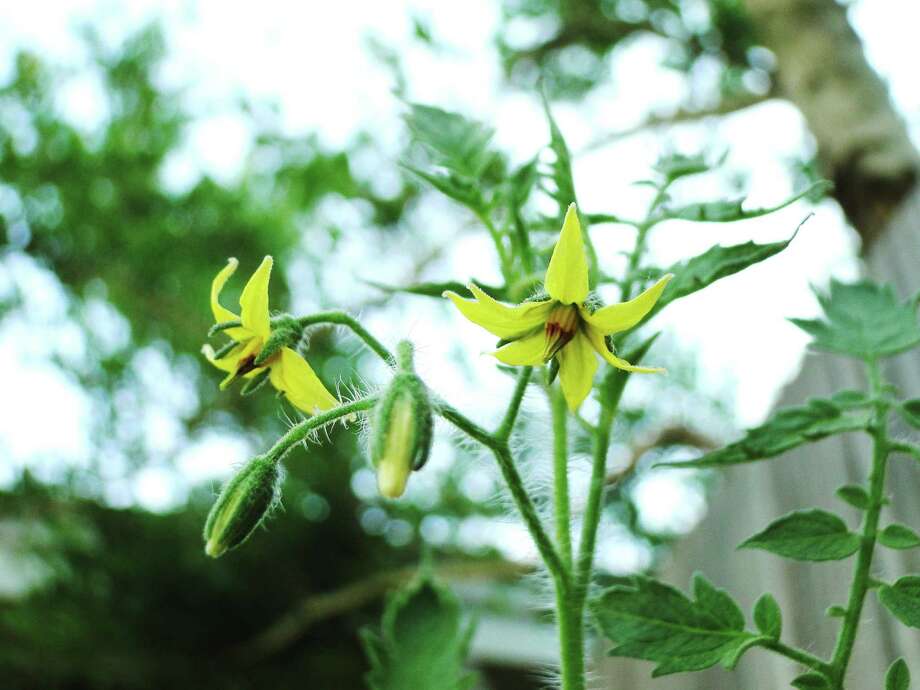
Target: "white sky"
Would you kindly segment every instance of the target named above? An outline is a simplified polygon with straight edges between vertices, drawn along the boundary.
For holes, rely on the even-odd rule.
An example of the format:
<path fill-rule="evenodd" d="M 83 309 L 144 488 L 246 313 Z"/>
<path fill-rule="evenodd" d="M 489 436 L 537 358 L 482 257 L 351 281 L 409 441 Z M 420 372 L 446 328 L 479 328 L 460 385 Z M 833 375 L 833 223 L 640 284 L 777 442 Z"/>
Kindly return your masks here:
<path fill-rule="evenodd" d="M 171 52 L 163 83 L 186 87 L 187 103 L 201 118 L 190 132 L 185 152 L 171 161 L 164 175 L 177 188 L 193 182 L 201 170 L 226 181 L 235 175 L 249 145 L 249 131 L 232 113 L 238 94 L 279 102 L 283 125 L 291 133 L 316 133 L 332 147 L 346 143 L 358 129 L 372 129 L 395 157 L 403 132 L 400 103 L 391 95 L 391 76 L 368 55 L 365 41 L 370 34 L 401 50 L 411 99 L 465 112 L 497 127 L 496 141 L 521 161 L 547 141 L 546 125 L 536 99 L 504 87 L 492 41 L 500 4 L 483 0 L 325 3 L 268 1 L 259 4 L 206 1 L 33 0 L 27 3 L 0 2 L 0 81 L 9 71 L 12 52 L 25 45 L 48 59 L 78 68 L 86 58 L 74 27 L 90 20 L 112 44 L 153 16 L 164 18 Z M 855 240 L 833 203 L 824 203 L 786 253 L 677 304 L 659 322 L 698 354 L 704 378 L 715 390 L 729 382 L 735 383 L 738 419 L 747 424 L 761 420 L 782 382 L 794 374 L 806 340 L 785 318 L 815 313 L 808 284 L 825 284 L 830 276 L 853 277 Z M 689 151 L 708 144 L 730 149 L 729 168 L 748 174 L 752 206 L 771 205 L 792 192 L 786 162 L 806 150 L 810 143 L 798 113 L 789 105 L 773 102 L 725 120 L 717 131 L 707 126 L 684 127 L 666 142 L 655 136 L 635 136 L 576 160 L 576 181 L 584 210 L 641 215 L 646 196 L 630 183 L 644 177 L 663 147 L 672 144 Z M 21 339 L 21 324 L 11 323 L 0 334 L 0 372 L 9 387 L 22 391 L 15 408 L 0 416 L 0 449 L 18 462 L 80 448 L 88 404 L 60 373 Z M 616 87 L 605 87 L 582 106 L 558 105 L 556 116 L 576 152 L 604 131 L 634 125 L 650 110 L 679 102 L 686 87 L 680 79 L 655 66 L 662 50 L 654 41 L 639 41 L 616 61 Z M 899 0 L 858 2 L 851 13 L 873 63 L 890 82 L 896 100 L 916 132 L 920 107 L 913 55 L 920 5 Z M 703 251 L 714 242 L 771 241 L 788 237 L 810 208 L 802 203 L 766 219 L 725 226 L 665 226 L 654 236 L 651 249 L 665 263 Z M 466 385 L 469 372 L 444 365 L 451 352 L 439 329 L 425 328 L 429 306 L 419 305 L 409 329 L 420 348 L 420 367 L 461 406 L 493 413 Z M 101 118 L 98 83 L 80 76 L 61 95 L 61 110 L 89 128 Z M 481 241 L 466 235 L 448 264 L 444 278 L 495 280 L 495 267 L 481 264 Z M 155 508 L 171 504 L 177 492 L 171 473 L 152 466 L 124 497 Z M 184 450 L 179 467 L 195 480 L 223 472 L 215 454 Z M 425 19 L 448 50 L 435 55 L 411 40 L 413 13 Z M 491 347 L 489 336 L 457 319 L 452 324 L 465 346 L 479 352 Z M 433 231 L 447 237 L 465 222 L 461 213 L 437 214 L 443 205 L 428 211 Z M 52 439 L 36 431 L 49 399 L 56 399 L 60 430 Z M 626 239 L 607 226 L 593 229 L 596 245 L 610 255 Z M 474 361 L 475 375 L 487 388 L 507 385 L 488 360 Z M 221 458 L 246 456 L 246 443 L 221 438 Z M 381 316 L 374 324 L 394 339 L 401 335 Z M 54 320 L 54 289 L 48 288 L 51 316 Z M 718 187 L 693 190 L 718 196 Z"/>

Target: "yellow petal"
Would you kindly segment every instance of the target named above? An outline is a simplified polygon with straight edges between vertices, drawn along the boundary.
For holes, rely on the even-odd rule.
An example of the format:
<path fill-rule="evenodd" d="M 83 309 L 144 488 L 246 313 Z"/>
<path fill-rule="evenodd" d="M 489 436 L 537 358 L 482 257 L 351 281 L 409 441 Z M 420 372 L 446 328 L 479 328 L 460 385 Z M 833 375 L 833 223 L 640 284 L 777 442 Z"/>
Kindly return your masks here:
<path fill-rule="evenodd" d="M 239 316 L 222 306 L 219 301 L 219 295 L 228 279 L 233 275 L 237 268 L 239 262 L 234 258 L 229 258 L 227 264 L 217 275 L 212 282 L 210 298 L 212 311 L 216 323 L 221 323 L 239 320 Z M 230 328 L 223 331 L 227 336 L 237 340 L 245 339 L 251 335 L 241 328 Z"/>
<path fill-rule="evenodd" d="M 285 347 L 281 352 L 278 360 L 270 367 L 270 380 L 273 386 L 284 393 L 291 403 L 306 413 L 311 414 L 330 409 L 337 406 L 339 402 L 325 387 L 308 363 L 293 349 Z"/>
<path fill-rule="evenodd" d="M 241 313 L 241 320 L 244 328 L 266 340 L 270 334 L 270 320 L 268 300 L 268 287 L 273 261 L 271 256 L 266 256 L 260 266 L 250 278 L 243 290 L 240 297 Z"/>
<path fill-rule="evenodd" d="M 563 394 L 570 410 L 576 411 L 589 393 L 593 385 L 594 376 L 598 368 L 597 358 L 593 349 L 583 333 L 579 332 L 575 337 L 558 352 L 556 356 L 559 363 L 559 376 Z"/>
<path fill-rule="evenodd" d="M 607 335 L 627 330 L 639 323 L 652 309 L 658 300 L 669 281 L 673 278 L 673 274 L 666 274 L 657 283 L 633 299 L 626 302 L 610 305 L 597 310 L 593 315 L 582 310 L 582 318 L 603 334 Z"/>
<path fill-rule="evenodd" d="M 584 328 L 584 332 L 594 350 L 599 354 L 610 364 L 617 368 L 627 371 L 637 373 L 664 373 L 666 369 L 658 367 L 645 367 L 632 365 L 624 359 L 616 356 L 608 349 L 603 333 L 589 325 Z"/>
<path fill-rule="evenodd" d="M 466 318 L 500 338 L 514 339 L 544 324 L 552 308 L 552 301 L 544 301 L 525 303 L 515 306 L 508 306 L 496 300 L 476 286 L 472 284 L 468 286 L 476 299 L 465 299 L 453 291 L 444 292 L 444 296 L 450 299 Z"/>
<path fill-rule="evenodd" d="M 565 304 L 582 303 L 587 296 L 589 288 L 588 269 L 581 228 L 574 202 L 568 208 L 560 235 L 553 252 L 545 277 L 545 289 L 552 298 Z"/>
<path fill-rule="evenodd" d="M 532 335 L 516 340 L 504 346 L 492 353 L 498 360 L 506 364 L 516 366 L 534 366 L 543 364 L 546 341 L 544 330 L 540 330 Z"/>
<path fill-rule="evenodd" d="M 214 348 L 209 345 L 204 345 L 201 351 L 210 363 L 220 370 L 227 372 L 235 372 L 238 367 L 238 363 L 245 348 L 244 344 L 238 344 L 228 353 L 220 358 L 216 358 Z"/>

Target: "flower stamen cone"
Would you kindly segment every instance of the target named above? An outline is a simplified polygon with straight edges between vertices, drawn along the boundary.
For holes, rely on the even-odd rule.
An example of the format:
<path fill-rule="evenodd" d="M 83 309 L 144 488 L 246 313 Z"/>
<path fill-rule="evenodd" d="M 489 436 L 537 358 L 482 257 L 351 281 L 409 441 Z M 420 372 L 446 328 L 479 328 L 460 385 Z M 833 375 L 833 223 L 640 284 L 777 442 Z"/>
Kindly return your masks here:
<path fill-rule="evenodd" d="M 508 342 L 493 353 L 498 360 L 511 366 L 539 366 L 555 358 L 559 366 L 559 379 L 569 409 L 576 410 L 590 392 L 598 365 L 597 355 L 613 366 L 626 371 L 641 373 L 659 373 L 664 369 L 635 366 L 615 355 L 609 344 L 608 336 L 628 330 L 638 325 L 653 309 L 672 276 L 668 273 L 639 295 L 629 301 L 594 309 L 589 307 L 589 273 L 582 231 L 576 208 L 573 203 L 568 209 L 544 279 L 546 298 L 511 306 L 498 302 L 476 286 L 469 286 L 474 299 L 465 299 L 451 290 L 444 293 L 467 319 Z"/>

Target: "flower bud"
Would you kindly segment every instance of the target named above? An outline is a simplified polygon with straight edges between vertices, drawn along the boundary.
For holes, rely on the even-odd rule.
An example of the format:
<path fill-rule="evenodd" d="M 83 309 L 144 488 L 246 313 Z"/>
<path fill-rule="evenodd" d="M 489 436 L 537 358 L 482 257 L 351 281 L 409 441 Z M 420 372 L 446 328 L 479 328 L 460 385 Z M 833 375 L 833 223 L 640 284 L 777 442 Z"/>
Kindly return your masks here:
<path fill-rule="evenodd" d="M 256 456 L 225 485 L 208 515 L 204 528 L 205 550 L 207 555 L 216 558 L 243 543 L 264 520 L 278 501 L 282 476 L 282 471 L 277 461 L 261 456 Z"/>
<path fill-rule="evenodd" d="M 404 493 L 410 472 L 421 468 L 427 460 L 431 449 L 433 421 L 430 401 L 424 383 L 413 373 L 405 371 L 397 374 L 375 408 L 373 416 L 370 447 L 372 461 L 377 470 L 378 489 L 383 497 L 398 498 Z"/>

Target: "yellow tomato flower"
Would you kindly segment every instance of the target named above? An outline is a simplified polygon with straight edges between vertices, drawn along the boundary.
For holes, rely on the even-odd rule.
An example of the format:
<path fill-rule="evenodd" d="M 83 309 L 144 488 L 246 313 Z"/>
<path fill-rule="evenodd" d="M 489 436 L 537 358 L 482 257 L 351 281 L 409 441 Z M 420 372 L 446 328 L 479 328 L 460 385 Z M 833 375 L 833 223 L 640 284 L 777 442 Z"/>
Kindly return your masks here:
<path fill-rule="evenodd" d="M 338 400 L 329 392 L 303 357 L 287 345 L 280 347 L 263 361 L 258 357 L 273 334 L 268 302 L 268 287 L 273 262 L 272 257 L 267 256 L 246 284 L 240 296 L 240 316 L 220 305 L 219 296 L 224 285 L 237 269 L 238 261 L 232 257 L 213 280 L 210 298 L 213 315 L 218 324 L 234 322 L 240 325 L 221 329 L 237 344 L 228 352 L 218 357 L 210 346 L 205 346 L 202 351 L 213 365 L 228 374 L 221 384 L 222 390 L 238 378 L 253 378 L 268 369 L 270 382 L 289 399 L 292 404 L 309 415 L 338 406 Z"/>
<path fill-rule="evenodd" d="M 651 311 L 672 276 L 667 274 L 655 284 L 632 300 L 592 310 L 585 305 L 589 294 L 588 268 L 581 229 L 575 205 L 570 204 L 560 235 L 552 255 L 544 280 L 546 299 L 509 306 L 497 301 L 473 284 L 468 285 L 475 299 L 465 299 L 453 292 L 444 292 L 466 318 L 504 340 L 510 341 L 492 354 L 504 364 L 522 366 L 542 365 L 555 357 L 559 365 L 559 376 L 564 396 L 570 409 L 575 411 L 590 392 L 598 365 L 596 354 L 617 368 L 632 372 L 647 373 L 663 372 L 661 368 L 638 367 L 615 355 L 608 347 L 606 336 L 633 328 Z"/>

